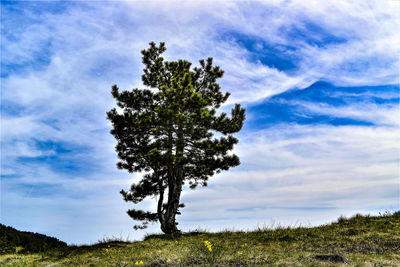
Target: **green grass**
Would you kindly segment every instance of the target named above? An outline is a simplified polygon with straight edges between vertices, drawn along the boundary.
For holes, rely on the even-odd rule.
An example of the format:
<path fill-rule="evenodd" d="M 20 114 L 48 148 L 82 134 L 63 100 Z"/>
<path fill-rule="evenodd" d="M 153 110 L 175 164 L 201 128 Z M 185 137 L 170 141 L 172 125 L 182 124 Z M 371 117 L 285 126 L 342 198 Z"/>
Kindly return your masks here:
<path fill-rule="evenodd" d="M 142 260 L 144 266 L 350 266 L 400 266 L 400 211 L 393 214 L 386 213 L 380 216 L 365 216 L 357 215 L 348 219 L 340 217 L 335 223 L 312 228 L 298 227 L 294 228 L 266 229 L 259 229 L 249 232 L 233 232 L 227 231 L 216 233 L 195 232 L 179 235 L 151 235 L 139 242 L 104 241 L 90 246 L 71 246 L 64 248 L 53 249 L 42 253 L 20 254 L 8 254 L 0 256 L 0 266 L 137 266 Z M 204 241 L 209 241 L 211 245 L 205 245 Z"/>

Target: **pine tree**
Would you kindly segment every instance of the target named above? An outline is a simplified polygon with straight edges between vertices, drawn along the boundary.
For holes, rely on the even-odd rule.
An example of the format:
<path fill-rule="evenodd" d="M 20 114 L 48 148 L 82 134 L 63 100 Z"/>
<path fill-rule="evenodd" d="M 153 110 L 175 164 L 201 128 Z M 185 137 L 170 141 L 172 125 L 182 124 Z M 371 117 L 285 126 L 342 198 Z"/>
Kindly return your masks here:
<path fill-rule="evenodd" d="M 132 209 L 127 212 L 134 220 L 142 221 L 142 225 L 135 225 L 135 229 L 144 229 L 149 222 L 160 222 L 162 232 L 167 233 L 179 232 L 175 218 L 184 204 L 179 201 L 184 183 L 188 185 L 193 189 L 198 185 L 206 186 L 209 178 L 215 174 L 240 164 L 238 156 L 228 153 L 239 140 L 231 135 L 241 130 L 245 117 L 245 110 L 238 104 L 232 109 L 230 118 L 226 113 L 216 114 L 217 109 L 228 99 L 229 93 L 221 93 L 219 84 L 215 81 L 223 76 L 223 71 L 217 66 L 213 66 L 213 59 L 199 60 L 200 66 L 191 69 L 191 63 L 185 60 L 171 61 L 165 61 L 161 55 L 166 50 L 164 42 L 157 45 L 151 41 L 149 49 L 141 51 L 145 71 L 142 77 L 143 84 L 151 89 L 136 89 L 120 92 L 116 85 L 112 86 L 112 95 L 116 100 L 119 111 L 115 108 L 110 110 L 107 115 L 113 126 L 111 133 L 117 140 L 116 151 L 120 160 L 117 164 L 118 169 L 125 169 L 131 172 L 144 172 L 142 179 L 137 183 L 132 185 L 129 191 L 120 190 L 124 200 L 137 204 L 149 196 L 158 196 L 157 212 L 152 212 Z M 214 137 L 214 133 L 219 133 L 219 138 Z"/>

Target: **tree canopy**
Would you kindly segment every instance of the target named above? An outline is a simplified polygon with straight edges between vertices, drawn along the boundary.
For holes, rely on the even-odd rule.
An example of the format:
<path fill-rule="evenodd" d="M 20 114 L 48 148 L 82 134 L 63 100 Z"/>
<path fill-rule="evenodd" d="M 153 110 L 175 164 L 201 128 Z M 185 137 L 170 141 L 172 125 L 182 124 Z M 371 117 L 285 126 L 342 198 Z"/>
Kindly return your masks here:
<path fill-rule="evenodd" d="M 151 196 L 158 196 L 157 212 L 132 209 L 127 212 L 134 220 L 142 221 L 142 225 L 136 225 L 135 228 L 144 229 L 149 222 L 160 221 L 162 232 L 171 233 L 179 231 L 175 217 L 184 204 L 179 201 L 184 183 L 194 189 L 198 184 L 206 186 L 209 178 L 215 174 L 240 164 L 239 156 L 229 153 L 239 141 L 232 135 L 241 130 L 245 117 L 245 111 L 238 103 L 232 108 L 230 117 L 224 112 L 217 115 L 217 109 L 229 98 L 229 93 L 222 93 L 217 80 L 223 76 L 223 70 L 213 64 L 212 57 L 199 61 L 200 66 L 191 69 L 191 63 L 185 60 L 167 61 L 160 55 L 167 50 L 164 43 L 156 44 L 152 41 L 149 48 L 142 51 L 144 68 L 142 78 L 143 83 L 147 88 L 121 92 L 116 85 L 112 86 L 112 95 L 116 100 L 117 107 L 110 110 L 107 115 L 113 126 L 111 133 L 117 140 L 116 150 L 119 160 L 116 167 L 130 171 L 144 173 L 140 181 L 132 185 L 129 191 L 121 191 L 125 201 L 131 201 L 136 204 Z"/>

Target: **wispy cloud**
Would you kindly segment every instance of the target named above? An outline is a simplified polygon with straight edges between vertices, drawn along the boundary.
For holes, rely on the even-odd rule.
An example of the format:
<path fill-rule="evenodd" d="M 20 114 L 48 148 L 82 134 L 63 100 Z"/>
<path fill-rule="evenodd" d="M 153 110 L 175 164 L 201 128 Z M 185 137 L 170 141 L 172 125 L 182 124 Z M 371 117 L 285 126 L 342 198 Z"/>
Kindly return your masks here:
<path fill-rule="evenodd" d="M 191 220 L 187 226 L 192 226 L 196 219 L 207 218 L 199 224 L 215 230 L 234 226 L 233 222 L 246 218 L 247 228 L 255 228 L 257 224 L 268 223 L 274 219 L 287 224 L 300 223 L 304 224 L 332 220 L 342 214 L 349 215 L 355 212 L 376 212 L 382 209 L 395 210 L 399 207 L 399 165 L 398 158 L 400 129 L 351 126 L 336 127 L 324 125 L 316 126 L 281 125 L 269 129 L 246 134 L 237 149 L 242 161 L 241 167 L 216 177 L 211 181 L 209 187 L 185 194 L 183 199 L 190 203 L 185 210 L 182 221 Z M 213 218 L 221 221 L 214 223 Z"/>

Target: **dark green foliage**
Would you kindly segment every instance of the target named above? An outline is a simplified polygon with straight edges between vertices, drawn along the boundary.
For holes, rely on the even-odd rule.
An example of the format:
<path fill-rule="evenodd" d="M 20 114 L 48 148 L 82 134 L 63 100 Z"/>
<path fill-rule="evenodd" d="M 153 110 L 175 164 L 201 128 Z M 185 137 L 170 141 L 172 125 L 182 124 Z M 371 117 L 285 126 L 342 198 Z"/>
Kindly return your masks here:
<path fill-rule="evenodd" d="M 213 59 L 200 60 L 200 66 L 191 69 L 191 63 L 185 60 L 171 61 L 164 61 L 161 55 L 166 49 L 163 42 L 158 46 L 150 42 L 150 48 L 142 51 L 145 68 L 142 77 L 143 84 L 151 89 L 136 89 L 120 92 L 116 84 L 112 88 L 112 95 L 116 100 L 119 111 L 115 108 L 106 113 L 113 126 L 111 133 L 117 140 L 116 150 L 120 160 L 117 164 L 118 169 L 125 169 L 131 172 L 145 172 L 141 181 L 132 185 L 129 191 L 121 191 L 125 201 L 131 201 L 136 204 L 149 196 L 158 196 L 157 212 L 146 212 L 139 210 L 129 210 L 128 213 L 132 218 L 144 222 L 135 228 L 144 229 L 148 222 L 160 221 L 163 232 L 168 233 L 177 232 L 175 217 L 184 205 L 180 201 L 181 188 L 186 184 L 193 188 L 200 184 L 206 186 L 209 178 L 215 174 L 240 164 L 238 156 L 228 153 L 239 140 L 232 135 L 241 130 L 245 117 L 245 110 L 238 104 L 232 109 L 230 118 L 226 113 L 217 114 L 217 109 L 229 98 L 229 93 L 222 94 L 217 80 L 223 76 L 223 71 L 217 66 L 213 66 Z M 214 137 L 215 132 L 221 134 L 219 138 Z"/>
<path fill-rule="evenodd" d="M 24 249 L 20 252 L 38 252 L 45 251 L 49 249 L 67 247 L 67 244 L 53 237 L 50 237 L 42 234 L 29 232 L 19 231 L 11 227 L 0 224 L 0 254 L 12 253 L 16 252 L 16 247 L 21 247 Z"/>

